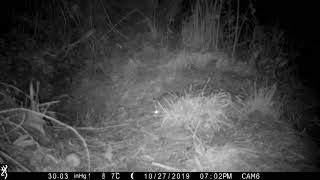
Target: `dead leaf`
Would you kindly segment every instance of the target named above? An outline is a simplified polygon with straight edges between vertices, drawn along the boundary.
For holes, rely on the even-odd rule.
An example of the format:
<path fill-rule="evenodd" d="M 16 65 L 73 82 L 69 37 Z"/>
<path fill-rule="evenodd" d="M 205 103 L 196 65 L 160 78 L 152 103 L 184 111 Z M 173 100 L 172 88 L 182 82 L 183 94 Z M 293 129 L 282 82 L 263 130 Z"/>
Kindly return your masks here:
<path fill-rule="evenodd" d="M 27 117 L 24 123 L 24 126 L 30 127 L 35 129 L 39 131 L 44 135 L 46 135 L 44 128 L 44 126 L 46 123 L 46 122 L 41 115 L 39 115 L 35 113 L 29 112 L 25 112 L 27 113 Z"/>
<path fill-rule="evenodd" d="M 111 144 L 110 146 L 110 144 L 106 145 L 108 146 L 106 152 L 104 154 L 104 158 L 108 160 L 110 161 L 108 162 L 112 162 L 113 154 L 112 150 L 113 151 Z"/>
<path fill-rule="evenodd" d="M 35 144 L 35 141 L 28 135 L 22 135 L 18 137 L 13 143 L 15 145 L 23 148 L 29 146 L 31 146 Z"/>

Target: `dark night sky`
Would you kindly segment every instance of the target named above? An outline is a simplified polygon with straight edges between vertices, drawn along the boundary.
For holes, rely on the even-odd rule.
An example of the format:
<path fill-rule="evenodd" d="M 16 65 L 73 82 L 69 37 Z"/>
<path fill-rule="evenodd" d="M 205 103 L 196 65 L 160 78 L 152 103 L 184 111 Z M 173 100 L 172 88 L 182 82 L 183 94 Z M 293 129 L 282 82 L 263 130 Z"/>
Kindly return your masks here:
<path fill-rule="evenodd" d="M 297 57 L 296 62 L 299 66 L 299 70 L 302 74 L 303 78 L 309 81 L 310 85 L 315 86 L 320 82 L 320 70 L 318 65 L 320 65 L 319 56 L 319 39 L 320 7 L 316 0 L 312 1 L 280 0 L 258 0 L 259 4 L 258 5 L 258 12 L 260 12 L 260 18 L 263 24 L 268 24 L 272 23 L 275 18 L 278 18 L 280 23 L 281 27 L 285 29 L 289 36 L 289 38 L 295 42 L 294 46 L 301 46 L 301 51 L 300 56 Z"/>
<path fill-rule="evenodd" d="M 278 18 L 282 27 L 289 33 L 290 37 L 295 39 L 307 41 L 309 45 L 316 44 L 314 41 L 317 35 L 318 31 L 318 23 L 320 22 L 319 18 L 320 10 L 318 4 L 314 0 L 312 4 L 311 1 L 298 1 L 292 0 L 294 1 L 286 0 L 257 0 L 262 4 L 258 4 L 258 12 L 260 12 L 260 18 L 264 24 L 272 23 L 275 18 Z"/>

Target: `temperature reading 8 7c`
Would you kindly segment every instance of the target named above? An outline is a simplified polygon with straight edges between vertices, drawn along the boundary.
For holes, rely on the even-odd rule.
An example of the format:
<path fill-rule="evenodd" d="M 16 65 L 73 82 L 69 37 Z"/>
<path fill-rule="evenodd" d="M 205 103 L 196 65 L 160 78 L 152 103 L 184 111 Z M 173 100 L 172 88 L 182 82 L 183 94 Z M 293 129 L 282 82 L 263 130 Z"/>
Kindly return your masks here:
<path fill-rule="evenodd" d="M 111 179 L 120 179 L 120 173 L 116 172 L 112 172 L 114 173 L 111 173 Z"/>
<path fill-rule="evenodd" d="M 107 179 L 116 180 L 120 179 L 120 173 L 116 172 L 107 173 L 103 172 L 101 176 L 101 179 L 103 180 Z M 110 176 L 111 174 L 111 178 Z"/>

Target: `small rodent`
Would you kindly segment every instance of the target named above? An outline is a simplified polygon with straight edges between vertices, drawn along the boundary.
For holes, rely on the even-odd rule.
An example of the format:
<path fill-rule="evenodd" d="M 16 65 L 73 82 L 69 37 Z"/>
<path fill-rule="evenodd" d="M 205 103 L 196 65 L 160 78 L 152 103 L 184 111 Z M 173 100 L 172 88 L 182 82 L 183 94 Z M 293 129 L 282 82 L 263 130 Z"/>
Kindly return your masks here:
<path fill-rule="evenodd" d="M 180 97 L 175 93 L 169 92 L 165 92 L 167 93 L 164 93 L 158 97 L 153 99 L 154 103 L 154 111 L 153 109 L 152 114 L 155 116 L 159 116 L 163 112 L 163 108 L 169 107 L 167 106 L 171 104 L 172 104 Z"/>

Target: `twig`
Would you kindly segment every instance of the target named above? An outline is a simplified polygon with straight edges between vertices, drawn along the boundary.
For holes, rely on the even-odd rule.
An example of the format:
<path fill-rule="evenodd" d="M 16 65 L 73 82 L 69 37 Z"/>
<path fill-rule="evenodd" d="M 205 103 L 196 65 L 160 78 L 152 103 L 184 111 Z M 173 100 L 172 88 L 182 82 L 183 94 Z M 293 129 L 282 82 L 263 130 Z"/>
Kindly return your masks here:
<path fill-rule="evenodd" d="M 107 32 L 106 33 L 106 34 L 101 37 L 102 40 L 105 36 L 106 35 L 110 33 L 111 31 L 115 31 L 125 38 L 126 40 L 130 39 L 121 33 L 122 32 L 116 31 L 116 27 L 119 26 L 122 21 L 126 19 L 132 14 L 136 12 L 140 13 L 141 14 L 138 9 L 133 9 L 133 10 L 129 12 L 126 16 L 122 17 L 117 24 L 113 25 L 109 31 Z"/>
<path fill-rule="evenodd" d="M 107 11 L 105 7 L 101 1 L 101 0 L 100 1 L 100 2 L 104 10 L 105 15 L 107 18 L 109 22 L 110 23 L 106 25 L 110 28 L 112 28 L 112 22 L 110 16 L 109 16 Z M 118 30 L 116 29 L 114 29 L 115 32 L 119 34 L 127 40 L 129 40 L 127 36 L 126 36 Z M 101 39 L 104 38 L 104 35 L 103 35 Z M 107 33 L 108 34 L 110 31 Z"/>
<path fill-rule="evenodd" d="M 24 112 L 23 115 L 24 115 L 23 118 L 20 122 L 21 123 L 10 122 L 12 121 L 8 120 L 6 119 L 8 118 L 4 119 L 4 122 L 6 122 L 12 125 L 13 126 L 15 127 L 8 132 L 6 133 L 9 134 L 19 128 L 22 128 L 23 123 L 24 123 L 26 118 L 26 114 Z M 11 117 L 9 115 L 8 119 Z"/>
<path fill-rule="evenodd" d="M 12 143 L 12 142 L 9 137 L 7 133 L 4 131 L 6 131 L 4 126 L 1 126 L 1 128 L 3 132 L 3 134 L 5 138 L 8 142 Z"/>
<path fill-rule="evenodd" d="M 93 29 L 90 30 L 81 37 L 76 41 L 70 44 L 66 45 L 62 48 L 61 48 L 60 52 L 57 53 L 57 55 L 58 55 L 64 51 L 66 51 L 65 54 L 65 55 L 71 50 L 75 47 L 76 47 L 76 45 L 83 41 L 87 39 L 94 34 L 95 30 Z"/>
<path fill-rule="evenodd" d="M 162 168 L 169 171 L 183 171 L 180 169 L 176 168 L 161 164 L 156 162 L 152 162 L 152 165 L 155 166 Z"/>
<path fill-rule="evenodd" d="M 0 82 L 1 85 L 11 88 L 19 92 L 25 96 L 28 97 L 30 96 L 18 88 L 12 85 L 2 82 Z"/>
<path fill-rule="evenodd" d="M 130 125 L 129 123 L 125 123 L 125 124 L 114 125 L 103 127 L 95 128 L 97 127 L 75 127 L 75 129 L 82 130 L 90 130 L 88 131 L 95 130 L 105 130 L 111 128 L 126 126 Z"/>
<path fill-rule="evenodd" d="M 0 154 L 5 157 L 5 158 L 10 160 L 11 161 L 16 165 L 20 167 L 20 168 L 26 172 L 32 172 L 24 166 L 13 158 L 6 153 L 0 150 Z"/>
<path fill-rule="evenodd" d="M 235 54 L 236 46 L 238 41 L 239 25 L 239 21 L 240 5 L 240 0 L 237 0 L 237 15 L 236 26 L 235 31 L 236 29 L 234 42 L 233 46 L 232 57 L 233 60 L 235 58 Z"/>

